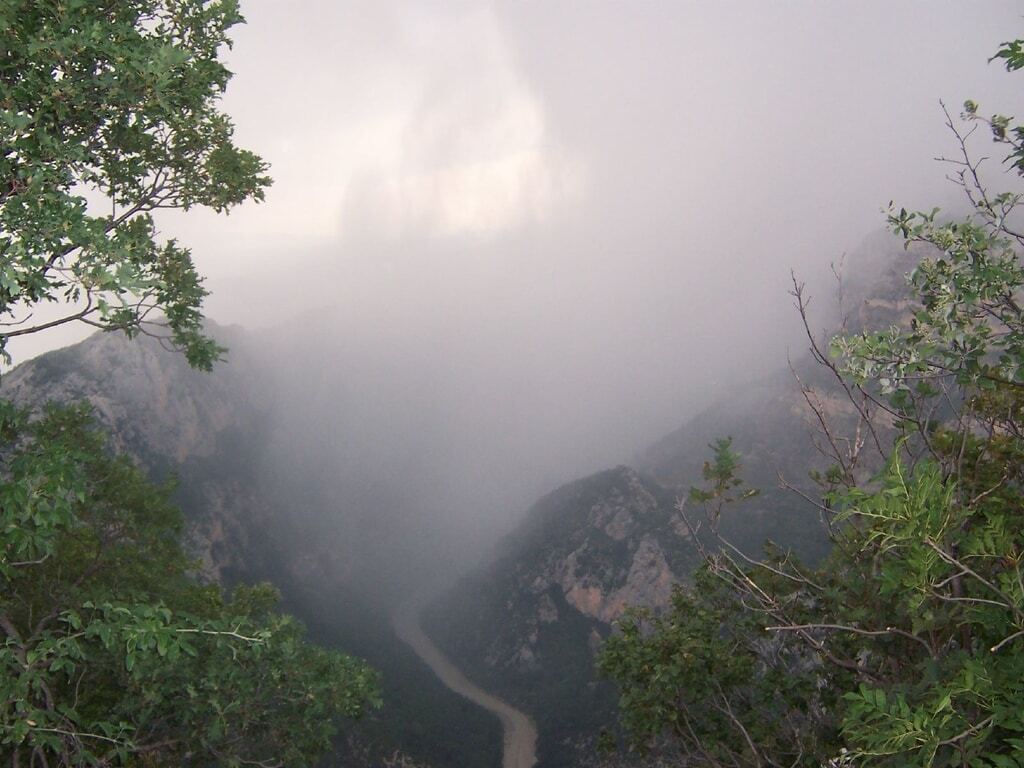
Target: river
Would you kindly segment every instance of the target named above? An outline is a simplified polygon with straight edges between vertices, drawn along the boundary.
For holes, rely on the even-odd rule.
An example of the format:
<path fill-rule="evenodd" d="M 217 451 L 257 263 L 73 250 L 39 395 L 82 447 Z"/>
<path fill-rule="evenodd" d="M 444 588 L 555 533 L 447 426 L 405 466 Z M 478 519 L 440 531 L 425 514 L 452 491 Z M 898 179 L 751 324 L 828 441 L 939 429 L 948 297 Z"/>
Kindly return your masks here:
<path fill-rule="evenodd" d="M 498 716 L 503 728 L 504 740 L 502 768 L 532 768 L 536 762 L 536 728 L 528 716 L 497 697 L 483 690 L 468 679 L 434 644 L 424 632 L 420 624 L 420 614 L 428 598 L 421 596 L 407 601 L 392 615 L 392 624 L 396 635 L 414 651 L 449 689 Z"/>

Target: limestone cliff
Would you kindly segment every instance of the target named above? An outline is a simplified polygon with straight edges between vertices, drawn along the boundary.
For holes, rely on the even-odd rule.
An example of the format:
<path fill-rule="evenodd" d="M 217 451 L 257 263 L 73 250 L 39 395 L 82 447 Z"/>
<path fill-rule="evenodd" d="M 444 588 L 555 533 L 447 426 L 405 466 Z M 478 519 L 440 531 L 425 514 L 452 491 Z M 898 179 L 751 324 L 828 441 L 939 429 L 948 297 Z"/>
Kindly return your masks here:
<path fill-rule="evenodd" d="M 145 337 L 129 340 L 120 334 L 98 333 L 73 346 L 50 352 L 18 366 L 0 379 L 0 395 L 28 407 L 37 408 L 48 402 L 89 402 L 99 424 L 107 433 L 111 449 L 132 456 L 150 475 L 159 478 L 172 474 L 179 479 L 178 500 L 185 513 L 190 544 L 208 578 L 220 579 L 231 573 L 252 572 L 259 564 L 256 531 L 270 513 L 254 486 L 256 455 L 264 408 L 252 384 L 254 364 L 247 352 L 241 330 L 210 325 L 208 329 L 220 343 L 231 348 L 228 358 L 209 373 L 192 370 L 181 355 L 163 348 L 158 341 Z M 229 464 L 233 472 L 221 471 Z"/>
<path fill-rule="evenodd" d="M 486 569 L 463 580 L 427 617 L 432 633 L 484 683 L 515 700 L 540 722 L 540 755 L 543 766 L 576 765 L 586 753 L 595 758 L 594 739 L 602 726 L 611 723 L 614 701 L 612 688 L 595 678 L 594 659 L 612 624 L 629 605 L 667 606 L 673 585 L 685 579 L 696 560 L 675 507 L 675 496 L 649 477 L 623 466 L 568 484 L 543 498 L 530 510 L 522 527 L 499 546 L 500 556 Z"/>

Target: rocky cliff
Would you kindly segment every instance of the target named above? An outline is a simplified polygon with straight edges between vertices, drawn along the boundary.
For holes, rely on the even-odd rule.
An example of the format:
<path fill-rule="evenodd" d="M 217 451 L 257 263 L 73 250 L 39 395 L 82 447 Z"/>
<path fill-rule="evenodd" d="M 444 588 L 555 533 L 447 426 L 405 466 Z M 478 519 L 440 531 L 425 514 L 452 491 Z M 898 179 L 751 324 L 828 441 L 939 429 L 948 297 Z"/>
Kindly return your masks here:
<path fill-rule="evenodd" d="M 675 496 L 649 477 L 623 466 L 570 483 L 543 498 L 529 511 L 521 528 L 499 545 L 499 556 L 481 571 L 465 579 L 428 612 L 428 629 L 481 683 L 500 692 L 531 713 L 540 727 L 539 758 L 543 766 L 579 765 L 602 759 L 594 749 L 598 732 L 612 721 L 615 691 L 594 676 L 594 657 L 612 626 L 628 605 L 666 606 L 674 584 L 684 580 L 697 562 L 675 505 Z"/>
<path fill-rule="evenodd" d="M 265 409 L 253 384 L 254 362 L 246 349 L 242 330 L 209 325 L 209 330 L 220 343 L 231 348 L 229 357 L 210 374 L 192 370 L 181 355 L 169 351 L 153 338 L 126 339 L 122 334 L 97 333 L 78 344 L 42 355 L 15 368 L 0 379 L 0 394 L 22 405 L 37 408 L 48 402 L 89 402 L 99 425 L 108 433 L 110 449 L 130 455 L 156 480 L 172 474 L 180 480 L 177 499 L 185 514 L 191 545 L 209 579 L 222 579 L 262 571 L 265 557 L 258 529 L 269 520 L 271 513 L 255 484 Z"/>
<path fill-rule="evenodd" d="M 537 503 L 529 513 L 524 527 L 504 543 L 502 557 L 484 573 L 490 588 L 508 596 L 503 610 L 506 620 L 491 633 L 485 655 L 491 665 L 527 669 L 543 666 L 541 634 L 570 611 L 597 625 L 609 625 L 629 604 L 667 605 L 673 584 L 683 578 L 693 563 L 692 552 L 686 544 L 687 533 L 675 508 L 675 499 L 655 482 L 627 467 L 619 467 L 563 486 Z M 506 621 L 510 615 L 520 621 Z"/>

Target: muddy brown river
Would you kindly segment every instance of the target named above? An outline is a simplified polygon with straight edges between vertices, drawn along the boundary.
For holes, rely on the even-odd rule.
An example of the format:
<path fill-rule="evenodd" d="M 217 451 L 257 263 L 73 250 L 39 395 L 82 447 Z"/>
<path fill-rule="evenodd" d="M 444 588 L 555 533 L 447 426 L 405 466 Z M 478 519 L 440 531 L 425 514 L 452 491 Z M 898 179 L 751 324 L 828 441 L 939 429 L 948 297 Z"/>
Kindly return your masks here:
<path fill-rule="evenodd" d="M 504 744 L 502 768 L 532 768 L 536 762 L 536 728 L 528 716 L 497 697 L 483 690 L 468 679 L 434 644 L 421 628 L 419 618 L 422 609 L 426 602 L 426 597 L 408 601 L 396 611 L 392 618 L 392 624 L 397 636 L 411 648 L 431 669 L 445 686 L 474 703 L 494 713 L 502 724 L 504 735 Z"/>

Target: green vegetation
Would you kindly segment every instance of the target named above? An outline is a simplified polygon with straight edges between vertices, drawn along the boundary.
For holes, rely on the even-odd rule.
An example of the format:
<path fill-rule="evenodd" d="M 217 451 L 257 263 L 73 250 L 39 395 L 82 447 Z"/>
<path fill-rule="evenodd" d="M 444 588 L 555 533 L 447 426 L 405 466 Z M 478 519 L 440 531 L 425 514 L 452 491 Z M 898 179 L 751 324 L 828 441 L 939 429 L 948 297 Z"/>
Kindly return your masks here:
<path fill-rule="evenodd" d="M 171 488 L 153 486 L 127 458 L 110 455 L 85 406 L 53 406 L 32 415 L 0 400 L 0 759 L 13 766 L 307 764 L 329 748 L 340 716 L 356 716 L 378 702 L 376 675 L 359 661 L 303 643 L 300 625 L 273 611 L 277 593 L 268 586 L 237 589 L 226 599 L 219 588 L 196 585 L 181 541 L 181 516 L 168 501 Z M 0 66 L 0 351 L 8 361 L 7 340 L 77 321 L 106 330 L 154 335 L 183 351 L 191 365 L 208 370 L 223 351 L 203 333 L 200 306 L 205 293 L 187 250 L 172 242 L 157 242 L 152 211 L 201 205 L 220 211 L 261 195 L 269 180 L 258 156 L 233 146 L 231 121 L 216 108 L 231 73 L 217 60 L 230 28 L 242 20 L 233 0 L 125 0 L 118 2 L 0 0 L 4 44 Z M 62 311 L 54 320 L 38 320 L 34 314 L 45 304 Z"/>
<path fill-rule="evenodd" d="M 228 601 L 217 586 L 198 586 L 188 575 L 189 562 L 180 545 L 180 513 L 167 502 L 171 487 L 156 488 L 124 457 L 109 457 L 85 407 L 52 409 L 36 420 L 5 405 L 0 421 L 5 441 L 0 492 L 6 545 L 1 569 L 0 627 L 5 641 L 0 650 L 0 699 L 0 745 L 13 764 L 41 759 L 60 766 L 126 761 L 133 757 L 171 763 L 269 761 L 286 765 L 305 764 L 329 747 L 338 715 L 357 716 L 376 698 L 376 676 L 358 661 L 304 644 L 296 621 L 272 612 L 277 593 L 268 586 L 236 589 Z"/>
<path fill-rule="evenodd" d="M 906 323 L 835 338 L 827 354 L 809 334 L 815 359 L 835 376 L 834 390 L 847 396 L 857 422 L 850 434 L 840 434 L 811 396 L 832 468 L 815 476 L 822 486 L 820 512 L 831 536 L 832 553 L 813 569 L 770 547 L 762 557 L 749 557 L 718 532 L 723 503 L 741 495 L 735 485 L 739 460 L 727 441 L 718 444 L 705 472 L 708 487 L 694 491 L 681 509 L 705 558 L 693 587 L 678 592 L 672 609 L 661 618 L 635 611 L 606 644 L 600 669 L 620 686 L 622 721 L 637 748 L 676 749 L 696 764 L 729 766 L 1024 766 L 1024 317 L 1024 270 L 1019 262 L 1024 236 L 1014 223 L 1023 196 L 988 191 L 968 141 L 980 126 L 1006 151 L 1006 165 L 1024 175 L 1024 128 L 1001 114 L 983 118 L 976 103 L 968 101 L 960 120 L 947 121 L 959 145 L 951 166 L 973 209 L 963 221 L 943 221 L 933 213 L 890 212 L 891 228 L 924 255 L 907 279 L 913 306 Z M 1024 67 L 1024 40 L 1004 44 L 995 57 L 1011 71 Z M 800 285 L 794 287 L 801 313 L 806 305 Z M 703 504 L 705 518 L 698 522 L 692 507 Z"/>
<path fill-rule="evenodd" d="M 0 26 L 5 41 L 0 66 L 0 312 L 7 327 L 0 336 L 0 353 L 10 338 L 77 321 L 105 329 L 159 333 L 184 350 L 192 364 L 208 369 L 220 350 L 202 333 L 200 306 L 205 293 L 187 250 L 173 241 L 159 242 L 151 213 L 157 209 L 205 206 L 221 212 L 249 199 L 261 199 L 269 180 L 261 158 L 232 144 L 232 123 L 217 107 L 231 74 L 217 58 L 222 46 L 230 45 L 229 29 L 242 21 L 235 0 L 172 2 L 168 0 L 123 0 L 119 2 L 4 0 L 0 4 Z M 43 302 L 64 302 L 67 312 L 43 323 L 32 319 L 32 310 Z"/>

